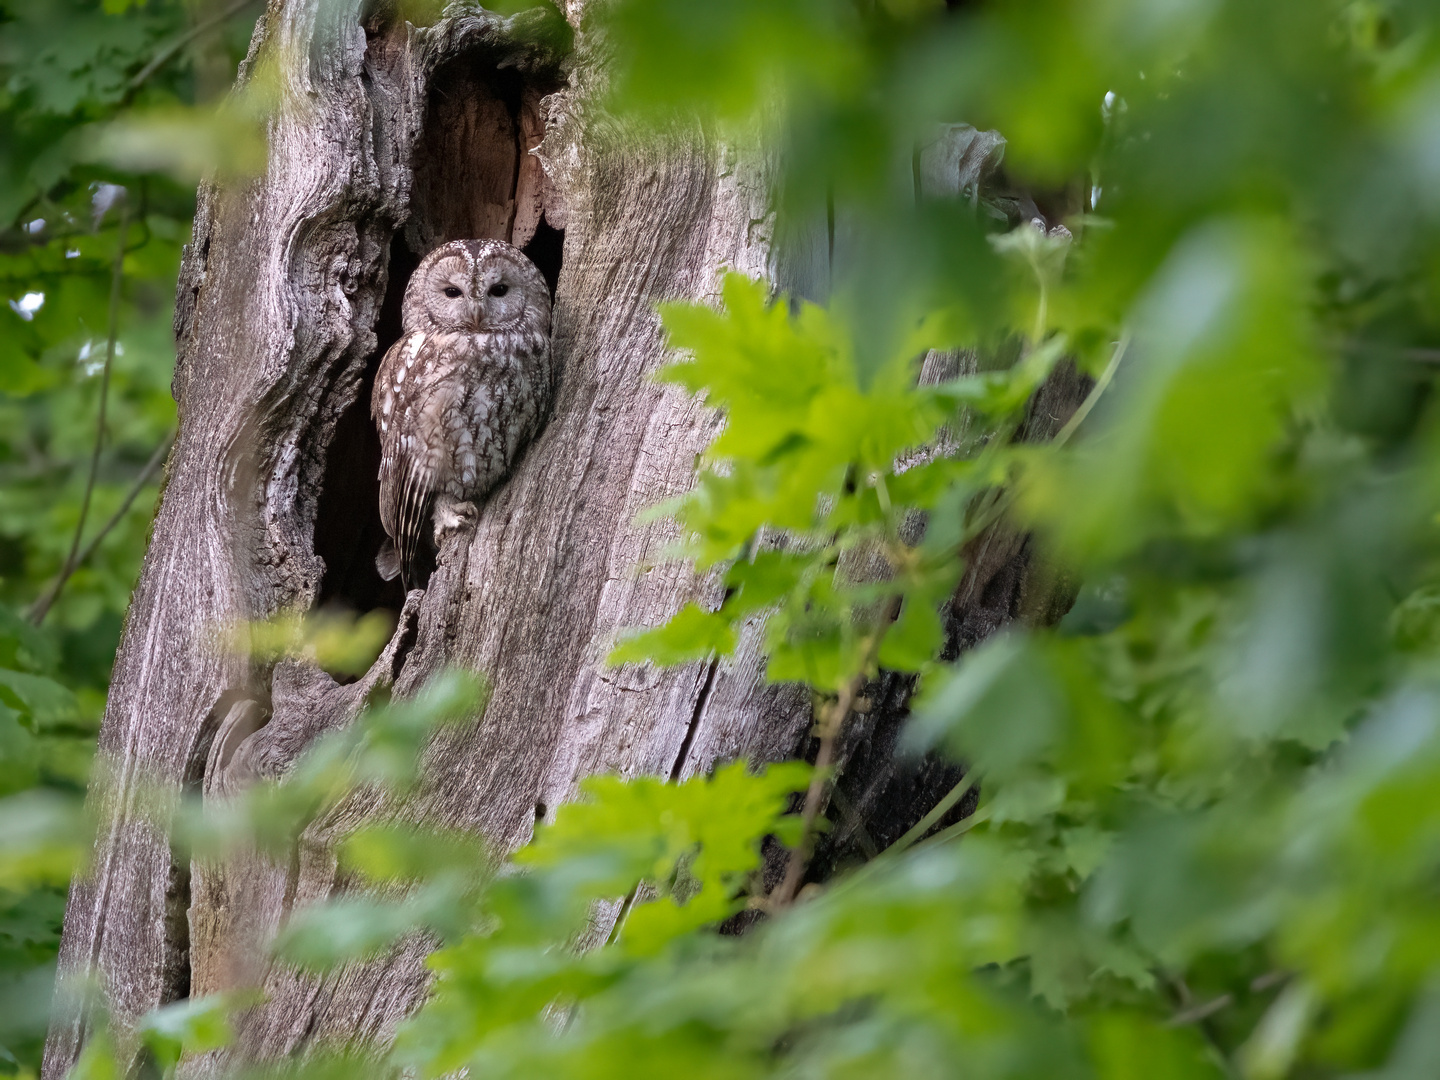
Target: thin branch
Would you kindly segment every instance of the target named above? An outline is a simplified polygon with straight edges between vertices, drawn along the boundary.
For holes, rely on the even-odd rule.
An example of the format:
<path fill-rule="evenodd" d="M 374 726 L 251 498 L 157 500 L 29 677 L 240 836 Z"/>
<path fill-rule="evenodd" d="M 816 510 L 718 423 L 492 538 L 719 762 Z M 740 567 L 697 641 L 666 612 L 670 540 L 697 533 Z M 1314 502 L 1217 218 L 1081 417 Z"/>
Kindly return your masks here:
<path fill-rule="evenodd" d="M 1291 973 L 1283 970 L 1272 970 L 1254 978 L 1249 985 L 1249 990 L 1253 993 L 1260 993 L 1284 983 L 1291 977 Z"/>
<path fill-rule="evenodd" d="M 1167 975 L 1162 969 L 1160 973 L 1162 985 L 1169 989 L 1181 1016 L 1191 1013 L 1201 1013 L 1187 1021 L 1194 1024 L 1209 1045 L 1224 1073 L 1231 1080 L 1239 1080 L 1240 1073 L 1215 1028 L 1212 1019 L 1214 1009 L 1206 1011 L 1212 1003 L 1197 1006 L 1193 995 L 1183 977 Z"/>
<path fill-rule="evenodd" d="M 835 701 L 826 709 L 819 725 L 820 744 L 815 763 L 815 773 L 807 790 L 804 804 L 801 839 L 790 853 L 785 877 L 767 905 L 773 910 L 788 905 L 798 892 L 810 851 L 814 828 L 823 800 L 839 734 L 857 698 L 866 673 L 876 657 L 888 622 L 874 632 L 868 642 L 859 674 L 852 678 Z M 979 774 L 972 770 L 913 828 L 881 855 L 898 854 L 923 837 L 974 786 Z M 1119 342 L 1106 368 L 1086 398 L 1052 441 L 1053 446 L 1063 446 L 1083 422 L 1110 384 L 1129 344 L 1129 336 L 1125 335 Z M 1002 516 L 1013 500 L 1013 488 L 997 494 L 967 531 L 970 536 L 977 536 Z M 898 615 L 898 599 L 889 612 L 889 622 Z M 966 830 L 979 822 L 978 818 L 959 823 Z M 951 826 L 940 835 L 950 835 L 957 826 Z"/>
<path fill-rule="evenodd" d="M 961 820 L 916 843 L 915 847 L 941 845 L 954 838 L 963 835 L 972 829 L 990 820 L 993 809 L 993 804 L 980 808 Z"/>
<path fill-rule="evenodd" d="M 158 446 L 140 473 L 119 507 L 89 542 L 76 560 L 72 573 L 85 565 L 98 549 L 105 538 L 120 522 L 163 463 L 173 442 L 173 433 Z M 53 590 L 57 595 L 66 582 L 60 579 Z"/>
<path fill-rule="evenodd" d="M 801 838 L 790 852 L 785 878 L 775 891 L 769 904 L 774 910 L 791 904 L 798 892 L 809 856 L 817 819 L 821 810 L 839 735 L 858 697 L 869 670 L 876 658 L 886 632 L 899 613 L 899 598 L 895 599 L 882 617 L 882 621 L 868 638 L 857 674 L 849 680 L 835 701 L 826 708 L 819 725 L 820 744 L 815 763 L 815 770 L 806 793 L 803 810 Z"/>
<path fill-rule="evenodd" d="M 973 788 L 980 778 L 979 772 L 972 768 L 917 824 L 871 862 L 871 866 L 895 857 L 922 839 Z M 1127 333 L 1119 341 L 1109 362 L 1091 391 L 1050 443 L 1056 447 L 1063 446 L 1076 432 L 1109 386 L 1128 348 L 1130 338 Z M 1014 500 L 1014 488 L 999 490 L 967 529 L 967 536 L 972 538 L 983 533 L 1003 515 Z M 789 902 L 794 894 L 785 892 L 785 886 L 798 887 L 799 872 L 803 871 L 805 841 L 792 852 L 785 883 L 777 894 L 777 902 L 781 905 Z M 962 834 L 989 817 L 976 813 L 936 834 L 936 840 Z M 818 790 L 823 788 L 824 777 L 818 774 L 807 793 L 805 834 L 807 841 L 814 816 L 810 814 L 812 794 L 818 804 Z M 817 761 L 817 769 L 823 760 L 828 764 L 826 733 L 822 727 L 822 742 Z M 851 686 L 858 689 L 858 681 Z"/>
<path fill-rule="evenodd" d="M 886 850 L 895 854 L 902 852 L 921 839 L 955 806 L 973 789 L 979 778 L 978 770 L 971 768 L 959 782 L 913 827 Z"/>
<path fill-rule="evenodd" d="M 231 5 L 211 17 L 196 24 L 156 52 L 149 62 L 133 77 L 127 86 L 121 104 L 127 104 L 144 84 L 190 43 L 226 22 L 246 8 L 255 4 L 259 0 L 236 0 Z"/>
<path fill-rule="evenodd" d="M 1420 364 L 1433 365 L 1440 364 L 1440 349 L 1428 347 L 1416 347 L 1396 346 L 1378 342 L 1373 342 L 1357 339 L 1334 341 L 1331 347 L 1353 355 L 1369 355 L 1395 360 L 1404 360 Z"/>
<path fill-rule="evenodd" d="M 819 726 L 820 741 L 811 781 L 807 790 L 803 808 L 801 838 L 790 852 L 785 877 L 773 896 L 772 907 L 780 908 L 791 903 L 798 891 L 809 856 L 816 821 L 820 812 L 834 754 L 838 733 L 856 698 L 864 677 L 863 669 L 844 688 L 838 698 L 827 707 Z"/>
<path fill-rule="evenodd" d="M 96 432 L 88 477 L 70 550 L 54 585 L 32 608 L 30 615 L 33 625 L 40 625 L 56 599 L 62 586 L 78 566 L 81 540 L 97 478 L 106 425 L 109 387 L 117 339 L 125 247 L 130 217 L 128 194 L 121 196 L 115 261 L 113 266 L 109 304 L 109 320 L 105 361 L 102 372 Z"/>
<path fill-rule="evenodd" d="M 857 888 L 892 866 L 901 853 L 897 845 L 893 844 L 874 858 L 858 867 L 850 874 L 834 883 L 830 888 L 838 893 Z M 966 833 L 991 819 L 992 807 L 987 805 L 978 809 L 961 820 L 935 833 L 912 842 L 911 846 L 917 848 L 930 848 L 942 845 Z"/>
<path fill-rule="evenodd" d="M 1177 1013 L 1171 1017 L 1166 1026 L 1175 1027 L 1197 1024 L 1231 1005 L 1234 1000 L 1231 994 L 1226 993 L 1207 1002 L 1189 1008 Z"/>
<path fill-rule="evenodd" d="M 607 946 L 612 945 L 618 940 L 628 916 L 636 901 L 641 887 L 642 882 L 637 882 L 623 900 L 606 941 Z"/>
<path fill-rule="evenodd" d="M 1121 337 L 1109 362 L 1091 391 L 1051 442 L 1052 446 L 1059 447 L 1065 445 L 1088 416 L 1111 382 L 1128 348 L 1131 336 L 1127 333 Z"/>
<path fill-rule="evenodd" d="M 1129 345 L 1130 338 L 1127 333 L 1120 340 L 1106 368 L 1089 393 L 1067 422 L 1050 442 L 1049 447 L 1056 448 L 1064 447 L 1093 409 L 1110 384 Z M 976 521 L 967 529 L 967 538 L 978 535 L 1002 517 L 1014 501 L 1016 494 L 1014 487 L 1002 489 L 979 514 Z"/>

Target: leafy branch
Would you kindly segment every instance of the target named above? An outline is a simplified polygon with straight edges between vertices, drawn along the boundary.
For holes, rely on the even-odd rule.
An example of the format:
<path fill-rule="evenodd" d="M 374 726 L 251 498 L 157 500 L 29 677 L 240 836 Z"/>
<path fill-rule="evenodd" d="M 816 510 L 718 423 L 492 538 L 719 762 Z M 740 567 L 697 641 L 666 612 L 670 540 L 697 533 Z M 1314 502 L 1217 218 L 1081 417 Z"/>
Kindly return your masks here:
<path fill-rule="evenodd" d="M 836 743 L 876 660 L 885 633 L 899 612 L 899 598 L 891 602 L 879 625 L 867 637 L 859 668 L 837 697 L 823 708 L 818 729 L 819 745 L 815 762 L 815 770 L 805 794 L 802 812 L 802 827 L 799 841 L 791 848 L 784 878 L 772 895 L 769 906 L 777 910 L 791 904 L 798 894 L 813 840 L 817 821 L 823 806 L 825 789 L 831 779 Z"/>

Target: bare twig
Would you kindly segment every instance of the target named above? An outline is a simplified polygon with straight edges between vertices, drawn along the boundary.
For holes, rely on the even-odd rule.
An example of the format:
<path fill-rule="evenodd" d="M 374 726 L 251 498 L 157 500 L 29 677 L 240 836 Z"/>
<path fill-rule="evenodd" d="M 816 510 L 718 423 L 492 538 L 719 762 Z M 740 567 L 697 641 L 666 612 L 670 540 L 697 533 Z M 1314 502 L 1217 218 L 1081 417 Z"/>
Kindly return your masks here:
<path fill-rule="evenodd" d="M 173 441 L 173 433 L 157 447 L 117 509 L 91 539 L 76 560 L 72 572 L 85 565 L 106 537 L 120 522 L 163 463 Z M 65 581 L 57 581 L 54 591 L 57 595 Z"/>
<path fill-rule="evenodd" d="M 875 875 L 883 873 L 892 866 L 901 853 L 897 843 L 881 851 L 878 856 L 865 863 L 831 887 L 839 892 L 862 886 L 863 882 L 873 880 Z M 933 834 L 912 842 L 910 846 L 916 848 L 938 846 L 963 835 L 979 825 L 989 820 L 991 816 L 991 807 L 987 806 L 978 809 L 963 819 Z"/>
<path fill-rule="evenodd" d="M 870 863 L 890 860 L 918 842 L 971 791 L 979 779 L 979 772 L 972 769 L 912 828 Z M 1128 333 L 1120 339 L 1107 366 L 1087 396 L 1050 443 L 1053 447 L 1063 446 L 1076 432 L 1109 386 L 1127 350 L 1130 339 Z M 979 536 L 1004 515 L 1014 499 L 1014 488 L 997 489 L 966 530 L 967 538 Z M 976 813 L 937 834 L 935 840 L 963 834 L 989 816 Z M 785 884 L 796 888 L 804 863 L 803 844 L 792 852 Z M 812 795 L 823 789 L 824 778 L 818 774 L 807 793 L 805 834 L 807 841 L 813 818 L 809 813 Z M 823 758 L 828 765 L 826 732 L 822 724 L 822 742 L 817 761 L 817 768 Z M 783 884 L 775 898 L 780 905 L 787 903 L 794 893 L 785 893 Z"/>
<path fill-rule="evenodd" d="M 1291 977 L 1291 973 L 1283 970 L 1272 970 L 1254 978 L 1249 985 L 1249 990 L 1253 993 L 1260 993 L 1282 984 Z"/>
<path fill-rule="evenodd" d="M 1396 346 L 1378 342 L 1351 339 L 1332 342 L 1330 347 L 1356 356 L 1367 355 L 1393 360 L 1400 360 L 1429 365 L 1440 364 L 1440 349 L 1427 347 L 1416 347 Z"/>
<path fill-rule="evenodd" d="M 623 900 L 606 941 L 607 946 L 615 943 L 619 938 L 625 923 L 637 899 L 642 884 L 638 881 Z"/>
<path fill-rule="evenodd" d="M 156 52 L 149 62 L 133 77 L 127 85 L 123 103 L 128 103 L 135 93 L 157 72 L 190 43 L 226 22 L 246 8 L 255 4 L 259 0 L 236 0 L 231 5 L 209 18 L 197 23 Z"/>
<path fill-rule="evenodd" d="M 1233 996 L 1227 993 L 1209 1001 L 1189 1008 L 1177 1013 L 1167 1022 L 1167 1026 L 1174 1027 L 1197 1024 L 1232 1004 Z"/>
<path fill-rule="evenodd" d="M 785 878 L 772 895 L 768 906 L 775 910 L 791 903 L 798 891 L 809 855 L 815 825 L 824 798 L 838 735 L 855 702 L 867 671 L 873 663 L 888 624 L 898 615 L 898 599 L 891 609 L 888 620 L 875 631 L 867 643 L 866 652 L 860 671 L 824 711 L 818 725 L 820 743 L 815 763 L 816 771 L 807 790 L 804 804 L 801 841 L 790 852 Z M 1052 441 L 1053 446 L 1062 446 L 1070 439 L 1108 387 L 1128 347 L 1129 339 L 1128 334 L 1119 341 L 1106 368 L 1086 398 Z M 898 854 L 923 837 L 975 784 L 979 775 L 972 770 L 913 828 L 881 855 Z M 971 538 L 980 534 L 1003 515 L 1013 500 L 1013 488 L 998 492 L 966 531 Z M 959 823 L 967 829 L 978 823 L 977 819 Z M 952 826 L 941 835 L 949 835 L 956 827 Z"/>
<path fill-rule="evenodd" d="M 130 214 L 128 196 L 121 195 L 115 260 L 113 266 L 109 305 L 109 320 L 105 361 L 102 372 L 96 432 L 88 477 L 70 550 L 55 583 L 33 607 L 30 614 L 32 623 L 38 626 L 46 616 L 63 585 L 77 567 L 81 541 L 97 477 L 106 426 L 108 395 L 117 337 L 123 267 Z"/>
<path fill-rule="evenodd" d="M 1213 1023 L 1212 1014 L 1225 1006 L 1214 1007 L 1215 1001 L 1197 1005 L 1194 996 L 1183 977 L 1166 973 L 1162 969 L 1159 973 L 1162 985 L 1169 989 L 1180 1011 L 1177 1016 L 1192 1014 L 1187 1023 L 1194 1024 L 1209 1045 L 1224 1073 L 1231 1080 L 1239 1080 L 1240 1073 Z M 1228 999 L 1229 995 L 1223 995 L 1221 1000 Z"/>

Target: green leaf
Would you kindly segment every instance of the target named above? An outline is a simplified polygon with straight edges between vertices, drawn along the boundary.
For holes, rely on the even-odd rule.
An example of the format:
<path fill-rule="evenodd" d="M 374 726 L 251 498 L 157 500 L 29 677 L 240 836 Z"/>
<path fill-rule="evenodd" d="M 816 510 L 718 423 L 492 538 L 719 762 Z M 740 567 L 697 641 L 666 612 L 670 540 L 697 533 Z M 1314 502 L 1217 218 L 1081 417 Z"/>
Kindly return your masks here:
<path fill-rule="evenodd" d="M 1107 1080 L 1146 1080 L 1150 1078 L 1170 1080 L 1217 1080 L 1225 1074 L 1211 1059 L 1200 1036 L 1192 1029 L 1167 1028 L 1146 1017 L 1117 1011 L 1097 1018 L 1089 1026 L 1089 1043 L 1097 1074 Z"/>
<path fill-rule="evenodd" d="M 1070 458 L 1037 458 L 1025 481 L 1025 503 L 1037 517 L 1053 523 L 1073 554 L 1093 558 L 1111 557 L 1162 531 L 1204 536 L 1249 521 L 1267 501 L 1280 442 L 1292 411 L 1313 401 L 1324 385 L 1324 373 L 1314 352 L 1303 284 L 1303 254 L 1283 224 L 1273 220 L 1218 219 L 1201 224 L 1179 242 L 1134 311 L 1135 335 L 1112 393 L 1104 401 L 1090 447 Z"/>
<path fill-rule="evenodd" d="M 735 647 L 736 637 L 728 616 L 721 612 L 707 612 L 694 603 L 688 603 L 662 627 L 625 637 L 610 653 L 606 663 L 613 665 L 649 661 L 665 667 L 729 654 Z"/>
<path fill-rule="evenodd" d="M 793 841 L 793 823 L 785 818 L 790 795 L 808 784 L 810 767 L 794 762 L 775 765 L 755 775 L 744 762 L 733 762 L 710 775 L 672 784 L 644 776 L 628 782 L 615 777 L 590 777 L 581 783 L 586 800 L 561 806 L 553 823 L 538 827 L 534 841 L 515 857 L 520 864 L 557 870 L 571 863 L 584 874 L 574 881 L 588 900 L 624 895 L 645 880 L 660 890 L 662 899 L 639 904 L 626 922 L 621 941 L 638 954 L 653 953 L 676 935 L 719 921 L 740 908 L 739 886 L 760 864 L 759 841 L 772 833 Z M 646 912 L 655 904 L 676 910 Z"/>
<path fill-rule="evenodd" d="M 397 823 L 364 826 L 346 837 L 339 849 L 342 864 L 376 883 L 411 880 L 427 880 L 449 873 L 478 876 L 492 866 L 493 858 L 482 838 L 472 833 L 421 828 Z"/>
<path fill-rule="evenodd" d="M 374 958 L 422 923 L 414 907 L 367 897 L 343 897 L 307 907 L 293 914 L 277 937 L 273 947 L 277 955 L 287 962 L 312 971 L 326 971 L 348 962 Z"/>
<path fill-rule="evenodd" d="M 139 1033 L 163 1070 L 171 1070 L 184 1055 L 202 1054 L 229 1045 L 234 1036 L 228 1020 L 228 1014 L 253 1000 L 254 995 L 233 995 L 217 994 L 178 1002 L 146 1013 L 139 1025 Z"/>
<path fill-rule="evenodd" d="M 924 594 L 911 596 L 903 607 L 899 617 L 886 634 L 878 654 L 878 661 L 881 666 L 895 671 L 919 671 L 936 656 L 944 642 L 944 626 L 936 609 Z"/>
<path fill-rule="evenodd" d="M 88 853 L 91 835 L 78 799 L 38 788 L 0 799 L 0 888 L 23 889 L 39 883 L 64 883 Z"/>
<path fill-rule="evenodd" d="M 40 675 L 35 675 L 0 667 L 0 700 L 18 712 L 22 723 L 35 730 L 47 729 L 73 722 L 78 717 L 78 707 L 74 694 L 60 683 Z"/>
<path fill-rule="evenodd" d="M 1037 759 L 1050 745 L 1059 728 L 1064 702 L 1061 690 L 1044 666 L 1041 656 L 1023 635 L 997 635 L 965 657 L 955 669 L 930 675 L 906 733 L 906 745 L 915 750 L 930 748 L 944 739 L 986 773 L 1010 773 Z"/>

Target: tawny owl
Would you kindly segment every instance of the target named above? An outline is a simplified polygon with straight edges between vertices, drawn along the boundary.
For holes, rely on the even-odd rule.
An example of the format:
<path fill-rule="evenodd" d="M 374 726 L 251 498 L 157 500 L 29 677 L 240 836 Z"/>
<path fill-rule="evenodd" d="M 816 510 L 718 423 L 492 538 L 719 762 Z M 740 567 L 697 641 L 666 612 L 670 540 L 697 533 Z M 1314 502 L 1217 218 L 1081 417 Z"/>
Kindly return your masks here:
<path fill-rule="evenodd" d="M 433 513 L 437 545 L 442 532 L 474 521 L 478 502 L 505 476 L 523 447 L 535 435 L 550 404 L 556 376 L 550 350 L 551 303 L 545 280 L 527 257 L 511 245 L 495 240 L 457 240 L 442 245 L 424 258 L 407 284 L 402 311 L 403 336 L 384 355 L 376 379 L 371 406 L 381 439 L 380 508 L 382 522 L 390 540 L 377 557 L 377 569 L 388 580 L 402 573 L 408 586 L 422 535 Z"/>

